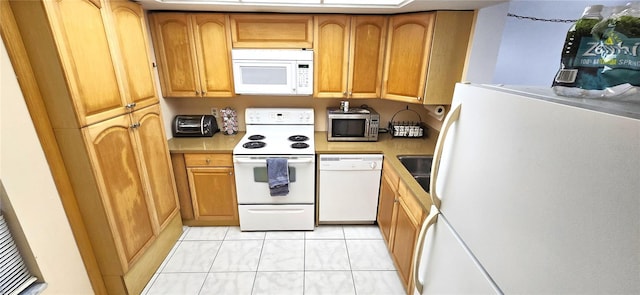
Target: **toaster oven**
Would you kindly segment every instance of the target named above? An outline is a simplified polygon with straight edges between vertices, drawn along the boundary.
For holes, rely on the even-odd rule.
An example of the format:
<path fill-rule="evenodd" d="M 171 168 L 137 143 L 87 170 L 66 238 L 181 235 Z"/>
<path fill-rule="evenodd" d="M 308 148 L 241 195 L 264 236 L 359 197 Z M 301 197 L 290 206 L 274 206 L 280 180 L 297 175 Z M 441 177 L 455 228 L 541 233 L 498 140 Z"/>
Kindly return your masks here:
<path fill-rule="evenodd" d="M 215 117 L 211 115 L 176 115 L 173 121 L 172 127 L 173 137 L 210 137 L 220 130 L 219 129 Z"/>

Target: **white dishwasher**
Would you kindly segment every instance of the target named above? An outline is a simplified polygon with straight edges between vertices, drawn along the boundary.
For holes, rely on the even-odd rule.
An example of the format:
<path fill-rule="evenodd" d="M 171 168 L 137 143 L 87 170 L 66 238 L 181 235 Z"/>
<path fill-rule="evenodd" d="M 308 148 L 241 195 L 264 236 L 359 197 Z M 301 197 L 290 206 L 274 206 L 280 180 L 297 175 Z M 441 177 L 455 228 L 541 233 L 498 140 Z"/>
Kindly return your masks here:
<path fill-rule="evenodd" d="M 318 223 L 370 224 L 375 222 L 377 213 L 379 190 L 383 155 L 379 154 L 325 154 L 319 156 L 319 172 Z"/>

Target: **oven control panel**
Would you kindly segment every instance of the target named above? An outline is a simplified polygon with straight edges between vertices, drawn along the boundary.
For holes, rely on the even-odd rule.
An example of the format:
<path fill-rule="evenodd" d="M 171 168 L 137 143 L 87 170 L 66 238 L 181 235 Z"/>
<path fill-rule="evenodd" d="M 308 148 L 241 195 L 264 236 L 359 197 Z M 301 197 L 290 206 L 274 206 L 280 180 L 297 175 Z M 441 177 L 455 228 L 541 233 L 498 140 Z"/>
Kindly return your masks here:
<path fill-rule="evenodd" d="M 245 120 L 246 124 L 302 124 L 306 125 L 314 124 L 314 112 L 312 108 L 247 108 L 245 112 Z"/>

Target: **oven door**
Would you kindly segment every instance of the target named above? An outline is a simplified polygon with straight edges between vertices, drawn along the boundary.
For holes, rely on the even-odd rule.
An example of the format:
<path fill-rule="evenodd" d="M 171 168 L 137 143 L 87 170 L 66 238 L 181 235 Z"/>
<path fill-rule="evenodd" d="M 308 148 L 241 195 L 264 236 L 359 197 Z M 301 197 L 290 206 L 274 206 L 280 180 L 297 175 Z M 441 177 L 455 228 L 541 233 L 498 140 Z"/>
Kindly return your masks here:
<path fill-rule="evenodd" d="M 315 181 L 315 156 L 311 155 L 291 156 L 273 155 L 275 156 L 266 156 L 234 155 L 234 165 L 238 205 L 253 204 L 313 204 L 315 197 L 314 191 Z M 289 193 L 284 196 L 271 196 L 268 181 L 266 159 L 271 157 L 287 158 L 288 160 L 290 182 L 289 183 Z"/>

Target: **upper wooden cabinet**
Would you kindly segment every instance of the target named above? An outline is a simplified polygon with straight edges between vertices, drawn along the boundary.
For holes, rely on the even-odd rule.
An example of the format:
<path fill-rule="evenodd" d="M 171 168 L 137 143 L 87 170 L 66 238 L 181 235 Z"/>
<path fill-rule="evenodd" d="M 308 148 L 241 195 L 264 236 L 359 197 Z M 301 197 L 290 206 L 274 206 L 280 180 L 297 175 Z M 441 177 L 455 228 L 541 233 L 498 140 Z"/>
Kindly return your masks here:
<path fill-rule="evenodd" d="M 424 92 L 424 83 L 428 66 L 433 27 L 435 19 L 435 13 L 419 13 L 415 14 L 409 14 L 392 16 L 389 21 L 388 36 L 382 92 L 383 98 L 404 101 L 414 103 L 421 102 Z"/>
<path fill-rule="evenodd" d="M 231 71 L 229 28 L 228 16 L 223 14 L 203 13 L 162 13 L 150 14 L 153 41 L 155 46 L 162 90 L 165 97 L 233 97 L 233 83 Z"/>
<path fill-rule="evenodd" d="M 230 14 L 232 43 L 234 48 L 313 48 L 313 16 L 301 14 Z"/>
<path fill-rule="evenodd" d="M 36 79 L 51 81 L 45 86 L 47 91 L 58 95 L 48 97 L 44 102 L 49 110 L 56 110 L 51 119 L 54 127 L 69 128 L 83 126 L 125 113 L 127 102 L 119 87 L 113 55 L 110 47 L 99 1 L 79 0 L 63 0 L 61 1 L 16 1 L 11 3 L 19 28 L 26 28 L 35 26 L 39 28 L 26 35 L 24 29 L 22 35 L 29 54 L 40 59 L 33 66 L 37 76 Z"/>
<path fill-rule="evenodd" d="M 455 83 L 461 81 L 473 19 L 473 11 L 439 11 L 438 12 L 418 13 L 391 16 L 389 21 L 388 36 L 382 91 L 382 98 L 412 103 L 431 104 L 450 104 Z"/>
<path fill-rule="evenodd" d="M 335 15 L 321 15 L 315 17 L 314 38 L 315 42 L 314 59 L 314 96 L 321 98 L 376 98 L 380 97 L 387 20 L 387 16 L 357 16 Z"/>
<path fill-rule="evenodd" d="M 115 36 L 112 40 L 117 40 L 119 55 L 120 58 L 116 59 L 116 64 L 120 65 L 118 68 L 123 81 L 124 92 L 129 108 L 143 108 L 158 102 L 158 98 L 156 92 L 155 81 L 151 65 L 152 64 L 149 52 L 148 44 L 150 44 L 144 18 L 144 12 L 140 5 L 134 3 L 127 0 L 112 0 L 104 3 L 109 6 L 111 13 L 107 14 L 110 18 Z"/>
<path fill-rule="evenodd" d="M 157 102 L 150 60 L 142 9 L 134 3 L 123 1 L 104 2 L 84 0 L 62 0 L 60 1 L 17 1 L 11 3 L 19 26 L 24 28 L 35 25 L 39 28 L 35 34 L 23 34 L 28 52 L 40 60 L 31 64 L 38 75 L 47 71 L 47 76 L 38 76 L 37 79 L 50 81 L 43 85 L 45 91 L 57 94 L 44 100 L 48 110 L 52 110 L 51 119 L 53 126 L 57 128 L 75 128 L 85 126 L 129 112 L 136 106 L 144 107 Z M 47 17 L 41 17 L 36 13 L 46 13 Z M 53 64 L 52 60 L 60 60 Z"/>
<path fill-rule="evenodd" d="M 472 31 L 474 19 L 474 11 L 437 11 L 436 18 L 431 49 L 431 54 L 425 86 L 424 104 L 451 104 L 455 83 L 462 81 L 465 64 L 470 40 L 472 36 Z"/>

